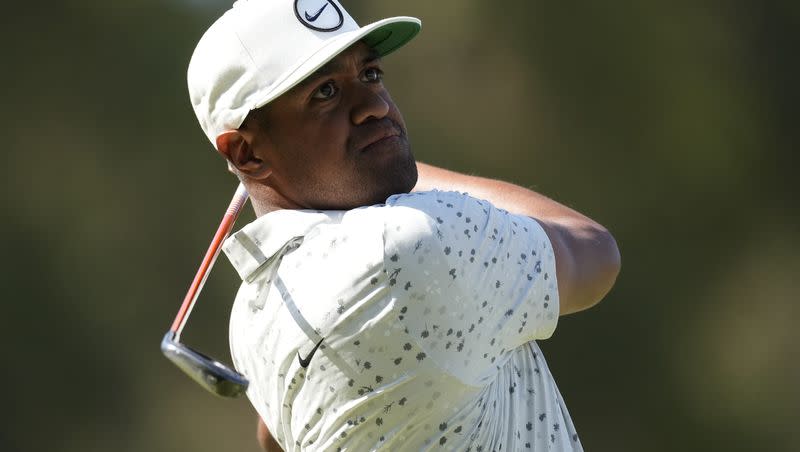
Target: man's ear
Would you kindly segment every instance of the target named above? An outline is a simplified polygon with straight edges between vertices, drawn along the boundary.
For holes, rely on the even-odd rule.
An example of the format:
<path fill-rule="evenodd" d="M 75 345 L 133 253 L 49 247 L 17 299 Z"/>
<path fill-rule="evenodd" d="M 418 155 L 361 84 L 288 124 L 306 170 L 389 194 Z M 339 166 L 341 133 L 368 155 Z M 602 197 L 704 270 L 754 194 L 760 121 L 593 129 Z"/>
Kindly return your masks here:
<path fill-rule="evenodd" d="M 270 169 L 264 160 L 257 156 L 250 142 L 244 134 L 238 130 L 229 130 L 219 135 L 216 140 L 218 152 L 224 156 L 230 165 L 243 174 L 254 179 L 262 179 L 266 177 L 271 173 Z"/>

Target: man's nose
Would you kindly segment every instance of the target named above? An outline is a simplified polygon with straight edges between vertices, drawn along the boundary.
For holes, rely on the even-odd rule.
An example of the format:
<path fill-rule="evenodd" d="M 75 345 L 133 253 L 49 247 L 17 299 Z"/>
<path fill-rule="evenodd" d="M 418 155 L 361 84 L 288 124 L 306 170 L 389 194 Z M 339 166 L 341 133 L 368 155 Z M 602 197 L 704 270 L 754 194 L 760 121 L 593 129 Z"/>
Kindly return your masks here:
<path fill-rule="evenodd" d="M 390 108 L 389 101 L 383 96 L 384 92 L 382 88 L 378 89 L 372 86 L 362 84 L 357 88 L 357 92 L 352 109 L 351 118 L 354 124 L 359 125 L 371 119 L 382 119 L 388 115 Z"/>

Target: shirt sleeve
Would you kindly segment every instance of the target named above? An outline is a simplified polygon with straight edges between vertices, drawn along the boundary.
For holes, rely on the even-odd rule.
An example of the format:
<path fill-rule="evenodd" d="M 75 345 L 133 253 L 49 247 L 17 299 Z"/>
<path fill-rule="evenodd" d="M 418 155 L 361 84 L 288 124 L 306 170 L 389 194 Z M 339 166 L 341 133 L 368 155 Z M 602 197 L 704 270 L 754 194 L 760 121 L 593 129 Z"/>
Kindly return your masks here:
<path fill-rule="evenodd" d="M 491 377 L 510 355 L 513 349 L 535 339 L 545 339 L 551 336 L 557 324 L 559 307 L 554 254 L 548 236 L 533 218 L 511 214 L 484 201 L 459 193 L 434 191 L 392 197 L 387 201 L 391 214 L 387 216 L 385 239 L 386 268 L 397 303 L 400 319 L 425 352 L 442 367 L 469 383 L 477 384 Z"/>

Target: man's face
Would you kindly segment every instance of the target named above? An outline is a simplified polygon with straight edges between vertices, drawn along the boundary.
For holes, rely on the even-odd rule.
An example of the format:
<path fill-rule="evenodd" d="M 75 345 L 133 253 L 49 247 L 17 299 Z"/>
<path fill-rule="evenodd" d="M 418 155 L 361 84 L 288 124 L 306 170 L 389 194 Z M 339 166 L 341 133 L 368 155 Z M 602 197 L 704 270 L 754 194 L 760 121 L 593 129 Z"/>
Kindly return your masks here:
<path fill-rule="evenodd" d="M 264 181 L 291 204 L 301 208 L 328 209 L 346 209 L 383 202 L 389 195 L 411 191 L 417 181 L 417 172 L 402 116 L 383 84 L 381 62 L 366 44 L 356 43 L 299 85 L 269 104 L 255 119 L 255 124 L 245 124 L 254 128 L 253 150 L 269 167 L 271 174 Z"/>

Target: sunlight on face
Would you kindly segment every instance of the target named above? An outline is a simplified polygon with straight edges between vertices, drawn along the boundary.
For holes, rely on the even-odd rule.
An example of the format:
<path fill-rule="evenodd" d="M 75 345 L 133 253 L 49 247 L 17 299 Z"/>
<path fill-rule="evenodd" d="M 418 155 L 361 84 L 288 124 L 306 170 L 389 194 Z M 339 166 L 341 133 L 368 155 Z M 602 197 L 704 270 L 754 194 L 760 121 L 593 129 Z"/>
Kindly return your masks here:
<path fill-rule="evenodd" d="M 266 183 L 292 203 L 304 208 L 331 209 L 344 209 L 383 202 L 389 195 L 411 191 L 416 182 L 417 173 L 403 118 L 383 84 L 384 70 L 378 56 L 364 43 L 357 43 L 318 70 L 297 86 L 270 104 L 259 120 L 263 146 L 257 151 L 272 168 L 272 174 Z"/>

